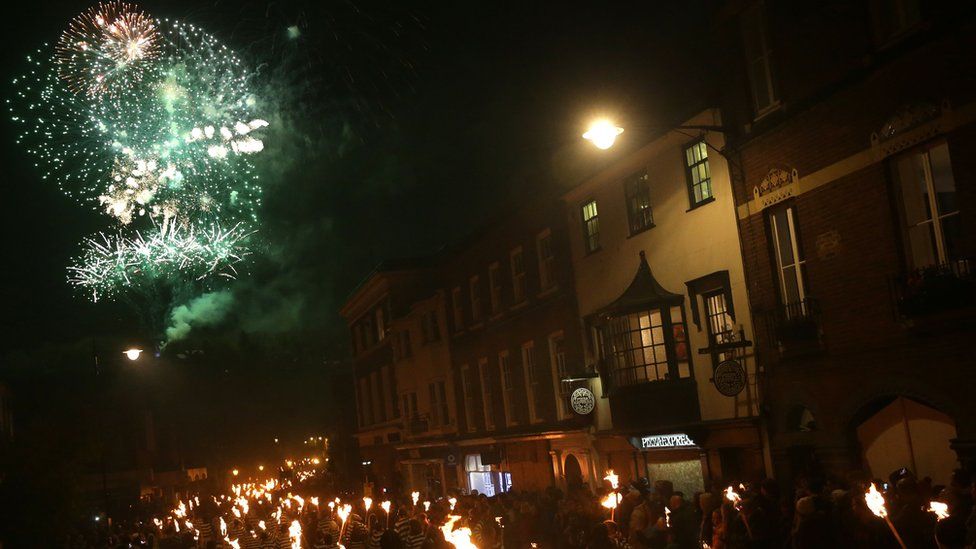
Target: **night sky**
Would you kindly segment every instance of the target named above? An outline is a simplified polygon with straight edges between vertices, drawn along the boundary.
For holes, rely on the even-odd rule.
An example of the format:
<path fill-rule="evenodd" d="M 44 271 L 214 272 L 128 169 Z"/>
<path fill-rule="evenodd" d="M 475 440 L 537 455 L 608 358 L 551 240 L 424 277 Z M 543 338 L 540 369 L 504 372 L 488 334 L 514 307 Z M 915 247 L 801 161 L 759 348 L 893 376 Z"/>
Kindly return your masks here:
<path fill-rule="evenodd" d="M 458 237 L 524 193 L 543 192 L 549 160 L 576 142 L 589 117 L 605 113 L 632 125 L 671 122 L 701 105 L 685 105 L 681 100 L 704 88 L 710 72 L 701 37 L 708 25 L 701 2 L 645 2 L 638 6 L 525 2 L 484 6 L 372 1 L 361 2 L 147 2 L 142 5 L 153 15 L 181 18 L 199 24 L 276 77 L 284 109 L 294 117 L 287 137 L 269 143 L 264 158 L 268 201 L 264 215 L 268 250 L 236 287 L 237 307 L 224 326 L 232 332 L 280 334 L 295 330 L 328 334 L 329 347 L 315 352 L 341 357 L 346 334 L 335 312 L 348 292 L 379 259 L 427 253 Z M 65 267 L 83 237 L 105 227 L 104 216 L 71 202 L 51 183 L 41 181 L 28 156 L 13 143 L 12 128 L 4 116 L 3 174 L 3 348 L 5 353 L 101 335 L 135 336 L 130 311 L 112 303 L 91 304 L 65 283 Z M 9 97 L 9 78 L 24 67 L 23 57 L 46 40 L 53 43 L 68 20 L 89 5 L 83 2 L 18 2 L 9 7 L 3 50 L 4 95 Z M 286 29 L 297 26 L 301 36 L 289 40 Z"/>

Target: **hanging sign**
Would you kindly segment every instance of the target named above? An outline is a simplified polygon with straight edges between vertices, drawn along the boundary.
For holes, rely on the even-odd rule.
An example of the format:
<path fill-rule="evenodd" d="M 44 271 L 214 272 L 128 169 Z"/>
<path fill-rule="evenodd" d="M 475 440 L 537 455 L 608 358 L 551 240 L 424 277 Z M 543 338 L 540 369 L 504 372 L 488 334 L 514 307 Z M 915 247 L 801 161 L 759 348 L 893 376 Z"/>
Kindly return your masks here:
<path fill-rule="evenodd" d="M 589 388 L 576 388 L 570 396 L 570 404 L 574 412 L 580 415 L 586 415 L 592 412 L 595 406 L 595 395 Z"/>

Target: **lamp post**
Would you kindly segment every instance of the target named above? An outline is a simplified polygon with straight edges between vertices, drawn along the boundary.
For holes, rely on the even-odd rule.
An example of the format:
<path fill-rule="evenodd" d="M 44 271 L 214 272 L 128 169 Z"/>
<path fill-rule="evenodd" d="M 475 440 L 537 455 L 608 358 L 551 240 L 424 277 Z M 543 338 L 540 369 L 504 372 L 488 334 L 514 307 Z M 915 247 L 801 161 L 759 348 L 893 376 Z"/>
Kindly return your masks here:
<path fill-rule="evenodd" d="M 623 133 L 624 129 L 608 118 L 600 118 L 592 122 L 582 137 L 590 142 L 599 149 L 604 150 L 610 149 L 616 143 L 617 137 Z M 719 125 L 678 125 L 676 126 L 664 126 L 642 127 L 636 128 L 641 130 L 654 131 L 691 130 L 703 132 L 713 132 L 725 134 L 729 131 L 726 127 Z M 732 158 L 722 150 L 716 148 L 705 141 L 706 146 L 714 150 L 731 162 Z"/>

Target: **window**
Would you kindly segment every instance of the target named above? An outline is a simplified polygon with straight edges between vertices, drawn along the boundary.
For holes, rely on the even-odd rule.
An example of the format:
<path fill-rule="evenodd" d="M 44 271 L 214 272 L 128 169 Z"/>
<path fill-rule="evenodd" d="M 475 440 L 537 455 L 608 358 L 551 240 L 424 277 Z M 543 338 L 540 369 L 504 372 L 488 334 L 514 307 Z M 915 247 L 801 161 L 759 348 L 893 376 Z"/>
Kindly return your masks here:
<path fill-rule="evenodd" d="M 513 425 L 517 423 L 514 410 L 514 377 L 512 361 L 510 360 L 508 351 L 503 351 L 498 358 L 499 368 L 501 379 L 501 386 L 503 395 L 503 406 L 506 425 Z"/>
<path fill-rule="evenodd" d="M 646 171 L 634 175 L 624 180 L 624 187 L 628 212 L 628 217 L 631 236 L 654 226 L 650 201 L 648 177 Z"/>
<path fill-rule="evenodd" d="M 703 295 L 706 325 L 710 346 L 730 343 L 735 340 L 735 330 L 734 321 L 726 304 L 726 292 L 722 288 Z M 731 358 L 725 353 L 721 353 L 712 356 L 719 362 Z"/>
<path fill-rule="evenodd" d="M 421 317 L 422 339 L 424 344 L 440 340 L 440 333 L 438 320 L 436 311 L 430 311 L 422 314 Z"/>
<path fill-rule="evenodd" d="M 713 199 L 709 165 L 707 154 L 707 146 L 704 140 L 700 140 L 684 148 L 687 185 L 692 209 Z"/>
<path fill-rule="evenodd" d="M 510 257 L 513 287 L 513 296 L 515 305 L 522 302 L 526 299 L 526 283 L 524 261 L 522 248 L 519 247 L 511 251 Z"/>
<path fill-rule="evenodd" d="M 873 21 L 875 42 L 877 46 L 885 46 L 911 33 L 921 20 L 921 12 L 919 0 L 872 0 L 871 7 Z"/>
<path fill-rule="evenodd" d="M 464 410 L 466 426 L 468 431 L 472 432 L 476 430 L 476 426 L 474 416 L 474 383 L 471 377 L 472 373 L 468 364 L 461 365 L 461 372 L 462 390 L 464 398 Z"/>
<path fill-rule="evenodd" d="M 417 404 L 417 396 L 416 392 L 403 393 L 402 400 L 404 413 L 406 418 L 411 419 L 415 419 L 419 417 L 419 414 Z"/>
<path fill-rule="evenodd" d="M 569 394 L 572 387 L 570 382 L 561 381 L 569 377 L 567 366 L 563 332 L 559 332 L 549 336 L 548 343 L 549 349 L 550 361 L 554 378 L 554 386 L 560 389 L 556 391 L 557 407 L 561 416 L 567 416 L 570 412 L 568 405 Z"/>
<path fill-rule="evenodd" d="M 546 229 L 536 237 L 536 245 L 538 258 L 540 278 L 540 287 L 544 290 L 548 289 L 554 286 L 555 282 L 554 277 L 554 255 L 552 247 L 552 238 L 550 229 Z"/>
<path fill-rule="evenodd" d="M 521 348 L 521 354 L 523 370 L 525 381 L 530 422 L 534 423 L 540 421 L 539 413 L 542 408 L 542 403 L 538 401 L 540 394 L 539 386 L 540 378 L 540 374 L 536 364 L 534 342 L 530 341 L 523 344 Z"/>
<path fill-rule="evenodd" d="M 943 142 L 934 146 L 899 157 L 895 162 L 895 173 L 899 191 L 907 252 L 912 268 L 916 268 L 945 264 L 959 257 L 959 246 L 962 235 L 956 191 L 947 144 Z"/>
<path fill-rule="evenodd" d="M 582 224 L 584 248 L 587 253 L 591 253 L 600 249 L 600 238 L 599 240 L 600 231 L 597 204 L 595 200 L 591 200 L 582 206 L 581 210 L 582 216 Z"/>
<path fill-rule="evenodd" d="M 452 291 L 452 303 L 454 324 L 456 332 L 462 330 L 464 325 L 463 312 L 463 307 L 461 301 L 461 287 L 455 287 Z"/>
<path fill-rule="evenodd" d="M 442 380 L 437 382 L 437 393 L 439 397 L 438 401 L 440 405 L 440 417 L 442 424 L 447 425 L 451 424 L 451 418 L 449 406 L 446 393 L 446 382 Z"/>
<path fill-rule="evenodd" d="M 471 305 L 471 310 L 472 320 L 475 324 L 481 320 L 482 310 L 482 306 L 479 277 L 476 275 L 470 278 L 469 282 L 469 286 Z"/>
<path fill-rule="evenodd" d="M 400 337 L 400 352 L 401 358 L 409 358 L 412 354 L 412 347 L 410 337 L 410 333 L 409 329 L 401 330 Z"/>
<path fill-rule="evenodd" d="M 763 3 L 757 2 L 742 13 L 740 22 L 743 39 L 746 67 L 752 94 L 754 112 L 757 117 L 761 116 L 775 109 L 778 105 L 772 70 L 772 54 L 767 36 Z"/>
<path fill-rule="evenodd" d="M 369 425 L 373 423 L 373 412 L 372 395 L 368 376 L 360 377 L 360 400 L 362 424 L 365 425 Z"/>
<path fill-rule="evenodd" d="M 769 216 L 769 220 L 780 287 L 780 298 L 788 316 L 806 316 L 806 292 L 807 286 L 806 282 L 805 263 L 803 252 L 797 237 L 795 209 L 792 205 L 771 210 Z"/>
<path fill-rule="evenodd" d="M 489 267 L 490 302 L 492 314 L 497 314 L 501 309 L 501 304 L 502 294 L 501 281 L 500 264 L 497 262 L 493 262 Z"/>
<path fill-rule="evenodd" d="M 479 372 L 482 389 L 483 407 L 485 426 L 488 430 L 494 429 L 494 420 L 492 411 L 492 407 L 494 402 L 492 392 L 491 377 L 489 373 L 489 366 L 487 358 L 479 359 Z"/>
<path fill-rule="evenodd" d="M 691 376 L 686 330 L 682 309 L 679 305 L 666 309 L 662 308 L 650 309 L 611 318 L 603 338 L 603 356 L 610 364 L 611 382 L 616 386 L 637 384 L 683 378 Z"/>
<path fill-rule="evenodd" d="M 385 338 L 386 332 L 385 326 L 384 309 L 381 307 L 376 309 L 375 316 L 376 314 L 377 341 L 381 341 Z"/>
<path fill-rule="evenodd" d="M 440 420 L 439 395 L 438 395 L 435 383 L 428 383 L 428 389 L 429 397 L 430 421 L 432 426 L 436 426 L 440 424 Z"/>

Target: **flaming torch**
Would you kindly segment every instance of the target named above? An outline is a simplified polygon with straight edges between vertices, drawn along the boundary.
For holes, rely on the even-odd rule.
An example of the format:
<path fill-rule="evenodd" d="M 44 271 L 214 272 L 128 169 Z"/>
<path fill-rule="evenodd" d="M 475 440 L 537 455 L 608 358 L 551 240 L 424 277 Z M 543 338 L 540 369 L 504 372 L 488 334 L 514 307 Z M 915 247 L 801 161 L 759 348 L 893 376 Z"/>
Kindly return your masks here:
<path fill-rule="evenodd" d="M 615 473 L 613 469 L 608 470 L 606 475 L 603 479 L 608 481 L 611 485 L 611 486 L 614 491 L 618 490 L 619 484 L 619 476 Z"/>
<path fill-rule="evenodd" d="M 420 494 L 419 491 L 414 491 L 411 493 L 412 503 L 413 501 L 413 506 L 416 507 L 418 503 Z"/>
<path fill-rule="evenodd" d="M 946 503 L 937 501 L 931 501 L 929 506 L 928 511 L 934 513 L 938 521 L 944 520 L 950 516 L 948 510 L 948 506 Z"/>
<path fill-rule="evenodd" d="M 725 498 L 731 502 L 733 506 L 736 510 L 741 510 L 742 500 L 739 494 L 735 492 L 732 486 L 729 486 L 725 491 Z"/>
<path fill-rule="evenodd" d="M 450 510 L 454 511 L 457 502 L 457 498 L 451 497 L 448 501 L 450 506 Z"/>
<path fill-rule="evenodd" d="M 302 529 L 300 524 L 298 520 L 293 520 L 290 525 L 288 531 L 291 542 L 290 549 L 301 549 L 301 541 Z"/>
<path fill-rule="evenodd" d="M 611 492 L 600 502 L 602 506 L 611 510 L 611 521 L 613 521 L 615 517 L 615 510 L 622 498 L 622 497 L 619 493 Z"/>
<path fill-rule="evenodd" d="M 425 511 L 425 512 L 429 512 L 430 507 L 431 503 L 430 501 L 424 501 L 423 503 Z"/>
<path fill-rule="evenodd" d="M 440 528 L 445 540 L 457 549 L 478 549 L 476 545 L 471 542 L 471 537 L 472 533 L 470 528 L 464 527 L 454 530 L 454 524 L 462 517 L 455 515 L 450 515 L 447 522 Z"/>
<path fill-rule="evenodd" d="M 873 514 L 878 517 L 884 519 L 887 525 L 899 544 L 903 549 L 907 549 L 905 544 L 889 518 L 885 503 L 884 497 L 877 489 L 876 485 L 873 482 L 865 494 L 865 500 L 866 504 Z"/>
<path fill-rule="evenodd" d="M 386 514 L 386 525 L 389 529 L 390 521 L 390 514 L 391 502 L 388 500 L 381 503 L 381 507 Z"/>
<path fill-rule="evenodd" d="M 368 497 L 362 497 L 363 501 L 365 510 L 368 513 L 371 507 L 373 502 L 372 498 Z"/>

